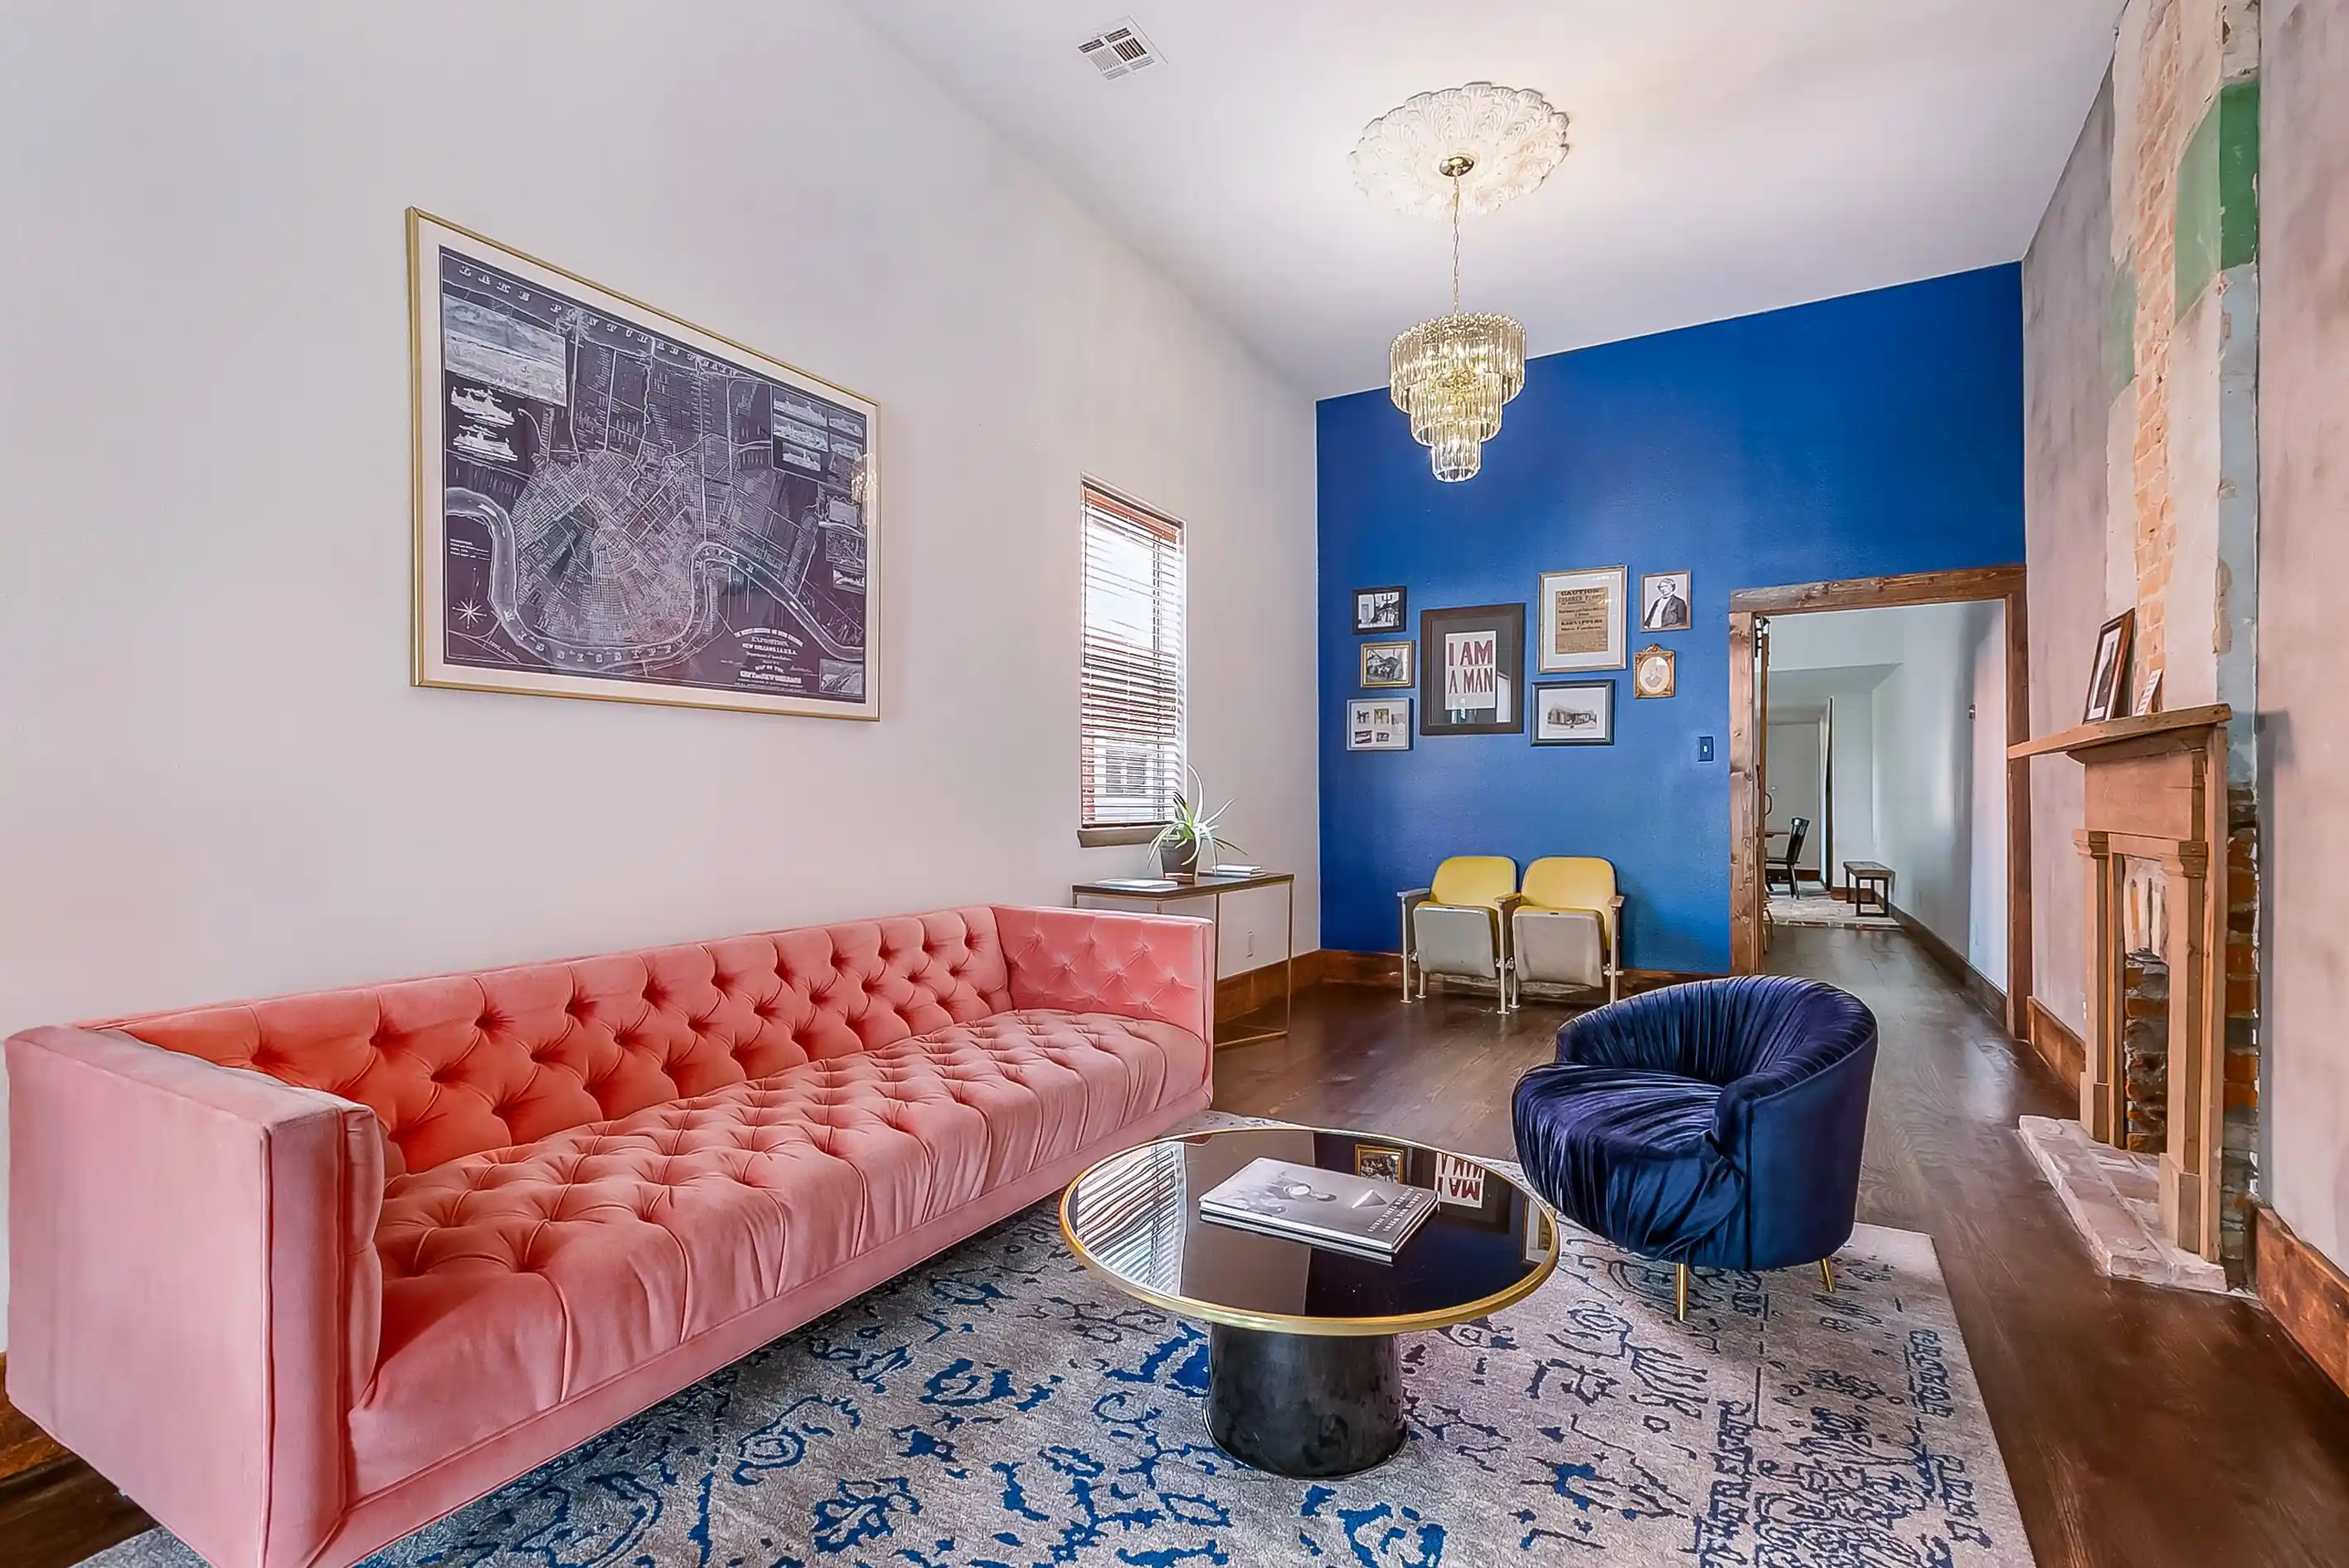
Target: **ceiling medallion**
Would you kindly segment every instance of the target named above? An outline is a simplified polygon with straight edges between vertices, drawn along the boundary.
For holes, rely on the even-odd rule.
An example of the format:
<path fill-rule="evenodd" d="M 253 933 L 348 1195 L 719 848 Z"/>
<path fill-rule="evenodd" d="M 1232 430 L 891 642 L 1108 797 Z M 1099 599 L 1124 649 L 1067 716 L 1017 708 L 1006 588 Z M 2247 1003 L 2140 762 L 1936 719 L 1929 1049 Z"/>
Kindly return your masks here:
<path fill-rule="evenodd" d="M 1449 216 L 1453 232 L 1453 305 L 1450 312 L 1402 333 L 1391 346 L 1391 391 L 1394 403 L 1408 415 L 1413 438 L 1430 448 L 1433 473 L 1440 482 L 1465 481 L 1479 472 L 1482 443 L 1499 432 L 1503 406 L 1523 389 L 1525 352 L 1523 328 L 1510 317 L 1460 311 L 1460 218 L 1463 212 L 1485 214 L 1537 187 L 1568 153 L 1568 119 L 1537 92 L 1474 81 L 1459 88 L 1415 96 L 1368 125 L 1350 161 L 1361 188 L 1408 213 Z"/>

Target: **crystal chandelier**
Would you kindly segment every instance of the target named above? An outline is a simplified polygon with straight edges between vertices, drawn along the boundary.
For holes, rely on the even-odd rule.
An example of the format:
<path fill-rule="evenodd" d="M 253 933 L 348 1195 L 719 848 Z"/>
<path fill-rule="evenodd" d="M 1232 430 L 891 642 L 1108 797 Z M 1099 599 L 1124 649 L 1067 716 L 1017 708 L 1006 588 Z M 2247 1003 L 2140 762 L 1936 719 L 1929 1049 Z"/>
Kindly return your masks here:
<path fill-rule="evenodd" d="M 1523 389 L 1525 353 L 1523 327 L 1506 315 L 1463 313 L 1460 308 L 1460 221 L 1464 206 L 1485 213 L 1538 185 L 1565 156 L 1567 119 L 1537 93 L 1477 82 L 1446 91 L 1418 95 L 1368 126 L 1350 160 L 1363 189 L 1410 211 L 1428 211 L 1435 196 L 1451 219 L 1453 244 L 1452 311 L 1402 333 L 1391 345 L 1391 395 L 1408 417 L 1413 438 L 1430 448 L 1433 473 L 1440 482 L 1465 481 L 1480 471 L 1482 445 L 1500 431 L 1503 407 Z"/>

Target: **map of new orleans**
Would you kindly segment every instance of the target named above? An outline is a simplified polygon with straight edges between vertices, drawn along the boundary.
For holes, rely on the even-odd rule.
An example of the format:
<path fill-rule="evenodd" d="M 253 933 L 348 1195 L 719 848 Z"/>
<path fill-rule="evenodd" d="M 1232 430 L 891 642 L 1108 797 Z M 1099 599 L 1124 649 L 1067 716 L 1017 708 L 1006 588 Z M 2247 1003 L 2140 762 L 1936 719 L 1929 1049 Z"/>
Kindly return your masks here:
<path fill-rule="evenodd" d="M 856 703 L 866 696 L 866 414 L 445 249 L 440 278 L 446 531 L 442 654 L 450 664 Z"/>

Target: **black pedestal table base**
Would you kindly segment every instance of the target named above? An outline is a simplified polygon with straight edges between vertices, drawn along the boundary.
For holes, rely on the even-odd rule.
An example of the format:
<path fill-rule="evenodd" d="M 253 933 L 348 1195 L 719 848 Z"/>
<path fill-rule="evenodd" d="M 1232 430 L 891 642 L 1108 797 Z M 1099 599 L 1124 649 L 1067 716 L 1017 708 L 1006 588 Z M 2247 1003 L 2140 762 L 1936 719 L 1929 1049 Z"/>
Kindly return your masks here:
<path fill-rule="evenodd" d="M 1398 1345 L 1393 1335 L 1345 1336 L 1275 1333 L 1212 1324 L 1208 1421 L 1212 1438 L 1223 1450 L 1256 1468 L 1294 1478 L 1326 1478 L 1351 1474 L 1380 1463 L 1399 1450 L 1406 1438 Z"/>

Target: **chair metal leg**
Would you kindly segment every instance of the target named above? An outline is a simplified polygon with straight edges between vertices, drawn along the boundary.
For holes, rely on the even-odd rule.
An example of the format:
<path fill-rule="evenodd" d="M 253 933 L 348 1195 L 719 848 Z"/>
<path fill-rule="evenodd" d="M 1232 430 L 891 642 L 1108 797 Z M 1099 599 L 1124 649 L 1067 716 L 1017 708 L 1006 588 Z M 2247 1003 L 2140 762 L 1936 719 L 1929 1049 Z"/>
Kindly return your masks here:
<path fill-rule="evenodd" d="M 1684 1264 L 1675 1264 L 1675 1279 L 1674 1282 L 1676 1319 L 1682 1322 L 1687 1321 L 1692 1275 L 1690 1266 Z"/>
<path fill-rule="evenodd" d="M 1826 1291 L 1832 1293 L 1835 1288 L 1835 1275 L 1832 1259 L 1822 1259 L 1819 1263 L 1819 1267 L 1824 1285 Z"/>

